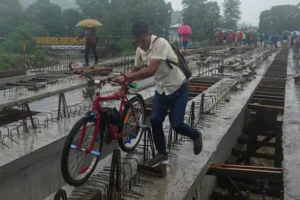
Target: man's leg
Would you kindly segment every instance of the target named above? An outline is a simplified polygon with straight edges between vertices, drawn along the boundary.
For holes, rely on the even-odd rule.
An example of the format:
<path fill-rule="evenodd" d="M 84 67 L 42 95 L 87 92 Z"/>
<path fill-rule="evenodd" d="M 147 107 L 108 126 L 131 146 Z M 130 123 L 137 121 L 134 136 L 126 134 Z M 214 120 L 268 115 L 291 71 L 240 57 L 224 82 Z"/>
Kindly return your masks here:
<path fill-rule="evenodd" d="M 94 56 L 95 60 L 95 64 L 99 63 L 98 62 L 97 48 L 96 50 L 97 44 L 95 43 L 92 44 L 92 49 Z"/>
<path fill-rule="evenodd" d="M 166 96 L 159 94 L 156 90 L 153 100 L 151 115 L 151 122 L 154 140 L 155 145 L 157 150 L 160 154 L 166 154 L 166 149 L 165 138 L 163 128 L 163 123 L 165 119 L 168 109 Z"/>
<path fill-rule="evenodd" d="M 90 44 L 86 44 L 85 47 L 85 65 L 89 65 L 89 58 L 90 46 L 91 48 Z"/>
<path fill-rule="evenodd" d="M 188 84 L 186 83 L 183 87 L 186 87 L 185 91 L 180 93 L 179 92 L 175 92 L 169 96 L 170 114 L 169 116 L 171 125 L 172 127 L 176 132 L 188 137 L 193 140 L 194 144 L 194 153 L 197 155 L 201 152 L 202 148 L 202 133 L 184 123 L 184 118 L 186 110 L 186 106 L 188 101 Z"/>
<path fill-rule="evenodd" d="M 163 129 L 163 123 L 168 110 L 167 101 L 166 97 L 167 96 L 159 94 L 156 90 L 153 100 L 151 115 L 151 123 L 155 146 L 158 153 L 157 153 L 155 157 L 148 162 L 148 165 L 153 167 L 161 163 L 166 163 L 168 160 L 168 156 L 166 150 L 166 144 L 165 137 Z"/>

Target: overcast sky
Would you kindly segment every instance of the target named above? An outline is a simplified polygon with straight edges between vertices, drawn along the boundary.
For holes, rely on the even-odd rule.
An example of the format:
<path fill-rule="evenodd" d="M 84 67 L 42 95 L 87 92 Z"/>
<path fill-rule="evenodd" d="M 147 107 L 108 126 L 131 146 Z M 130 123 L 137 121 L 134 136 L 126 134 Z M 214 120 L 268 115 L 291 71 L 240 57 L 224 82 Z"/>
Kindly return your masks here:
<path fill-rule="evenodd" d="M 241 22 L 250 23 L 253 25 L 258 25 L 259 21 L 259 18 L 261 11 L 267 10 L 271 8 L 272 6 L 276 5 L 280 5 L 291 4 L 295 5 L 299 2 L 300 2 L 299 0 L 240 0 L 241 2 L 241 8 L 242 14 L 240 23 Z M 166 1 L 171 2 L 174 10 L 181 10 L 182 8 L 181 1 L 183 0 L 168 0 Z M 224 0 L 214 0 L 216 1 L 221 5 L 223 4 Z"/>

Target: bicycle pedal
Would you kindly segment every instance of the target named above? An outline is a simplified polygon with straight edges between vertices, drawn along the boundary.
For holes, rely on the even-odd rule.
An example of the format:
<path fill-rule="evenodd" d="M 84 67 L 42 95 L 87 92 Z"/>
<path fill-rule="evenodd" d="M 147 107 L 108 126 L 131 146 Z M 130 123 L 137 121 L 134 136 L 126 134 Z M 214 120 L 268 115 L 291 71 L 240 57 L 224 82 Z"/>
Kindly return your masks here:
<path fill-rule="evenodd" d="M 86 152 L 86 149 L 80 149 L 77 147 L 78 146 L 73 144 L 69 147 L 72 149 L 81 151 Z M 93 150 L 89 152 L 91 154 L 95 156 L 101 157 L 99 156 L 101 156 L 101 152 L 95 151 Z"/>

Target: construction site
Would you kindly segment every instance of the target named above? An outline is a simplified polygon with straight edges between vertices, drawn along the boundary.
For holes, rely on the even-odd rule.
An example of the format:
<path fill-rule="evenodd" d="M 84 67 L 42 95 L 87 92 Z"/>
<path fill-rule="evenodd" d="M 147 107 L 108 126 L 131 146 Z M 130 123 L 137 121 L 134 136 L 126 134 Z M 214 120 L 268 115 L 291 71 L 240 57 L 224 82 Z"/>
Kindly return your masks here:
<path fill-rule="evenodd" d="M 67 185 L 62 178 L 61 169 L 61 155 L 64 142 L 72 127 L 93 105 L 89 95 L 95 92 L 85 81 L 69 71 L 69 62 L 76 62 L 69 56 L 58 62 L 55 67 L 41 68 L 37 70 L 27 70 L 25 74 L 17 74 L 13 76 L 3 74 L 0 79 L 0 200 L 115 200 L 119 199 L 130 200 L 244 200 L 261 199 L 300 200 L 300 172 L 299 123 L 300 87 L 298 80 L 299 60 L 294 58 L 296 53 L 287 47 L 276 48 L 224 47 L 209 47 L 189 50 L 185 56 L 193 75 L 189 82 L 189 100 L 186 112 L 185 120 L 190 126 L 203 131 L 203 150 L 199 156 L 193 155 L 193 144 L 190 139 L 176 133 L 171 127 L 167 117 L 164 126 L 170 164 L 151 168 L 144 164 L 156 153 L 148 119 L 143 132 L 142 139 L 137 149 L 131 153 L 123 153 L 116 143 L 104 145 L 101 159 L 92 175 L 84 185 L 77 187 Z M 92 67 L 77 67 L 97 79 L 104 80 L 118 76 L 120 72 L 129 73 L 133 67 L 134 61 L 133 57 L 121 57 L 106 60 Z M 137 81 L 138 87 L 130 90 L 143 96 L 146 109 L 146 117 L 150 116 L 155 88 L 154 78 Z M 106 84 L 101 91 L 101 95 L 111 94 L 117 89 Z M 118 107 L 118 102 L 104 102 L 107 107 Z"/>

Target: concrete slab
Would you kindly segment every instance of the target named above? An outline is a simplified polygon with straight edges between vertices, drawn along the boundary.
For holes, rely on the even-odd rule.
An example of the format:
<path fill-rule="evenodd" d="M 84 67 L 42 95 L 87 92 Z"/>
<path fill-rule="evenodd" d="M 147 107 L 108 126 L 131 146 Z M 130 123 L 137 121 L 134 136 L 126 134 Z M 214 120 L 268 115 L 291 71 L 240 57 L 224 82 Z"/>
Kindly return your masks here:
<path fill-rule="evenodd" d="M 261 79 L 261 76 L 257 76 L 257 78 L 248 85 L 246 91 L 240 91 L 231 96 L 231 100 L 225 107 L 221 108 L 218 117 L 208 123 L 212 128 L 204 128 L 203 142 L 204 146 L 202 152 L 198 157 L 193 154 L 193 147 L 190 141 L 184 148 L 180 148 L 180 151 L 176 152 L 176 156 L 170 158 L 170 165 L 166 179 L 152 180 L 156 182 L 152 185 L 147 185 L 147 187 L 141 189 L 140 192 L 145 195 L 144 199 L 153 199 L 178 200 L 184 199 L 188 200 L 192 199 L 197 192 L 200 191 L 200 199 L 207 199 L 210 192 L 201 183 L 204 178 L 210 163 L 224 163 L 231 153 L 231 149 L 236 143 L 236 141 L 244 125 L 244 110 L 251 95 Z M 193 100 L 198 101 L 199 99 L 197 97 Z"/>
<path fill-rule="evenodd" d="M 263 76 L 257 76 L 257 78 L 248 84 L 246 91 L 240 91 L 232 95 L 231 101 L 224 107 L 220 111 L 219 116 L 209 123 L 212 127 L 208 129 L 204 129 L 203 142 L 204 140 L 204 147 L 202 153 L 198 156 L 193 155 L 193 147 L 191 142 L 185 142 L 184 146 L 180 147 L 180 151 L 171 151 L 177 155 L 170 158 L 170 165 L 167 171 L 167 176 L 165 179 L 143 178 L 151 181 L 154 184 L 148 184 L 139 189 L 135 188 L 133 190 L 145 195 L 142 199 L 153 200 L 161 199 L 168 200 L 180 200 L 185 199 L 190 200 L 199 190 L 201 197 L 198 199 L 207 199 L 210 192 L 207 185 L 201 185 L 202 180 L 203 180 L 208 169 L 209 163 L 224 163 L 231 153 L 231 149 L 236 143 L 236 141 L 244 125 L 244 110 L 251 95 Z M 96 173 L 109 164 L 112 156 L 109 156 L 100 163 L 99 162 Z M 141 159 L 137 154 L 123 154 L 124 157 L 133 157 Z M 73 187 L 67 186 L 63 187 L 69 195 L 72 191 Z M 192 100 L 195 101 L 200 101 L 200 95 Z M 46 198 L 48 200 L 53 199 L 53 195 Z M 190 101 L 187 108 L 189 110 L 192 102 Z M 215 85 L 220 84 L 222 84 L 222 80 Z M 168 127 L 168 121 L 164 124 Z"/>
<path fill-rule="evenodd" d="M 2 108 L 13 106 L 20 105 L 26 102 L 30 102 L 49 97 L 61 93 L 59 92 L 63 92 L 75 89 L 82 87 L 86 85 L 86 81 L 82 79 L 80 79 L 76 77 L 68 77 L 60 80 L 57 84 L 53 85 L 49 85 L 44 89 L 37 92 L 35 91 L 28 91 L 24 94 L 20 94 L 16 93 L 9 96 L 1 95 L 0 98 L 1 103 L 0 106 L 0 111 L 4 109 Z"/>
<path fill-rule="evenodd" d="M 62 183 L 59 164 L 60 162 L 60 155 L 63 141 L 72 126 L 79 117 L 77 116 L 68 119 L 64 119 L 60 122 L 51 124 L 50 128 L 36 130 L 22 136 L 18 141 L 20 145 L 10 143 L 11 150 L 4 147 L 0 147 L 0 194 L 8 200 L 14 200 L 21 196 L 25 199 L 32 200 L 41 199 L 42 195 L 49 193 L 59 188 Z M 201 155 L 197 157 L 189 154 L 193 151 L 190 143 L 177 154 L 179 155 L 170 161 L 174 164 L 174 168 L 169 168 L 172 172 L 168 176 L 167 180 L 162 180 L 162 184 L 171 186 L 162 191 L 167 193 L 169 197 L 176 197 L 178 191 L 182 193 L 181 189 L 174 193 L 171 191 L 179 187 L 172 187 L 177 185 L 177 181 L 183 179 L 183 183 L 179 183 L 190 187 L 192 192 L 196 191 L 198 185 L 193 184 L 197 175 L 201 179 L 205 174 L 208 160 L 224 160 L 230 153 L 230 149 L 225 146 L 228 151 L 223 150 L 224 145 L 234 145 L 235 141 L 232 135 L 239 134 L 243 123 L 243 113 L 240 108 L 244 108 L 243 104 L 252 93 L 245 91 L 240 91 L 239 94 L 234 94 L 233 99 L 226 108 L 222 108 L 221 113 L 226 112 L 217 118 L 216 125 L 220 120 L 221 125 L 214 126 L 204 134 L 205 147 Z M 259 77 L 249 84 L 249 91 L 256 87 L 257 83 L 260 79 Z M 153 95 L 153 87 L 151 90 L 143 91 L 144 98 L 148 98 L 147 95 Z M 106 158 L 99 166 L 100 168 L 104 163 L 110 162 L 110 158 Z M 230 128 L 232 123 L 237 124 L 233 129 Z M 182 165 L 190 162 L 193 163 L 189 166 Z M 160 192 L 159 187 L 153 191 Z M 237 107 L 231 112 L 231 107 Z M 182 167 L 187 168 L 183 172 Z M 13 193 L 16 189 L 19 193 Z M 193 100 L 198 101 L 200 97 Z M 32 188 L 38 190 L 33 192 Z M 150 189 L 145 192 L 147 195 Z M 159 193 L 155 196 L 159 198 Z M 199 168 L 202 168 L 199 174 Z M 189 102 L 188 108 L 191 106 Z M 184 197 L 179 195 L 178 197 Z"/>
<path fill-rule="evenodd" d="M 27 81 L 31 79 L 36 77 L 36 75 L 20 75 L 22 76 L 17 76 L 6 78 L 1 78 L 0 81 L 0 86 L 8 82 L 12 82 L 14 83 L 19 81 L 20 80 Z"/>
<path fill-rule="evenodd" d="M 60 158 L 62 148 L 65 138 L 74 124 L 83 115 L 78 115 L 68 118 L 64 118 L 60 121 L 56 122 L 49 122 L 48 128 L 40 127 L 36 130 L 30 130 L 29 133 L 20 133 L 19 139 L 14 131 L 13 138 L 20 144 L 13 143 L 6 139 L 6 144 L 10 147 L 8 148 L 0 144 L 0 187 L 1 199 L 12 200 L 19 200 L 20 195 L 25 200 L 39 200 L 50 194 L 64 184 L 60 170 Z M 149 98 L 154 92 L 154 86 L 139 93 L 145 98 Z M 116 146 L 115 144 L 109 146 L 105 146 L 104 154 L 108 156 Z M 40 122 L 44 121 L 43 115 L 39 117 Z M 153 79 L 149 78 L 148 82 L 153 82 Z M 147 85 L 147 80 L 143 82 Z M 14 192 L 18 189 L 18 193 Z M 143 84 L 140 84 L 141 88 Z"/>
<path fill-rule="evenodd" d="M 295 85 L 293 77 L 296 73 L 296 67 L 298 67 L 297 60 L 293 60 L 293 53 L 294 52 L 290 51 L 288 63 L 288 75 L 286 85 L 285 101 L 284 116 L 283 127 L 282 125 L 283 133 L 283 145 L 282 143 L 284 158 L 283 162 L 284 174 L 284 199 L 289 200 L 300 200 L 300 193 L 299 189 L 300 181 L 300 173 L 299 169 L 300 165 L 300 148 L 299 144 L 300 138 L 300 108 L 299 104 L 300 100 L 300 86 Z"/>
<path fill-rule="evenodd" d="M 167 179 L 149 179 L 154 183 L 137 190 L 146 196 L 141 199 L 165 199 L 169 200 L 190 199 L 198 194 L 196 199 L 207 199 L 210 192 L 213 188 L 214 181 L 214 177 L 205 176 L 209 163 L 223 163 L 229 156 L 231 152 L 231 148 L 236 144 L 236 141 L 244 125 L 244 111 L 246 108 L 247 102 L 263 76 L 266 66 L 264 66 L 257 70 L 258 74 L 254 80 L 245 87 L 243 91 L 240 91 L 232 95 L 231 101 L 225 107 L 221 108 L 219 116 L 209 123 L 212 127 L 204 130 L 203 140 L 204 142 L 204 148 L 201 154 L 198 156 L 193 155 L 192 151 L 193 145 L 189 142 L 178 151 L 174 152 L 177 156 L 170 158 L 171 167 L 168 167 Z M 101 170 L 105 166 L 109 165 L 112 156 L 109 156 L 100 163 L 96 169 L 95 174 Z M 69 196 L 74 188 L 67 185 L 63 187 L 67 192 Z M 272 57 L 266 62 L 263 64 L 269 65 L 276 54 L 275 52 Z M 137 157 L 142 159 L 135 154 L 122 155 L 126 157 Z M 52 200 L 54 195 L 54 193 L 45 199 Z M 189 110 L 192 102 L 190 101 L 186 109 Z M 194 99 L 192 101 L 199 101 L 200 95 Z M 167 127 L 168 122 L 164 123 Z"/>

